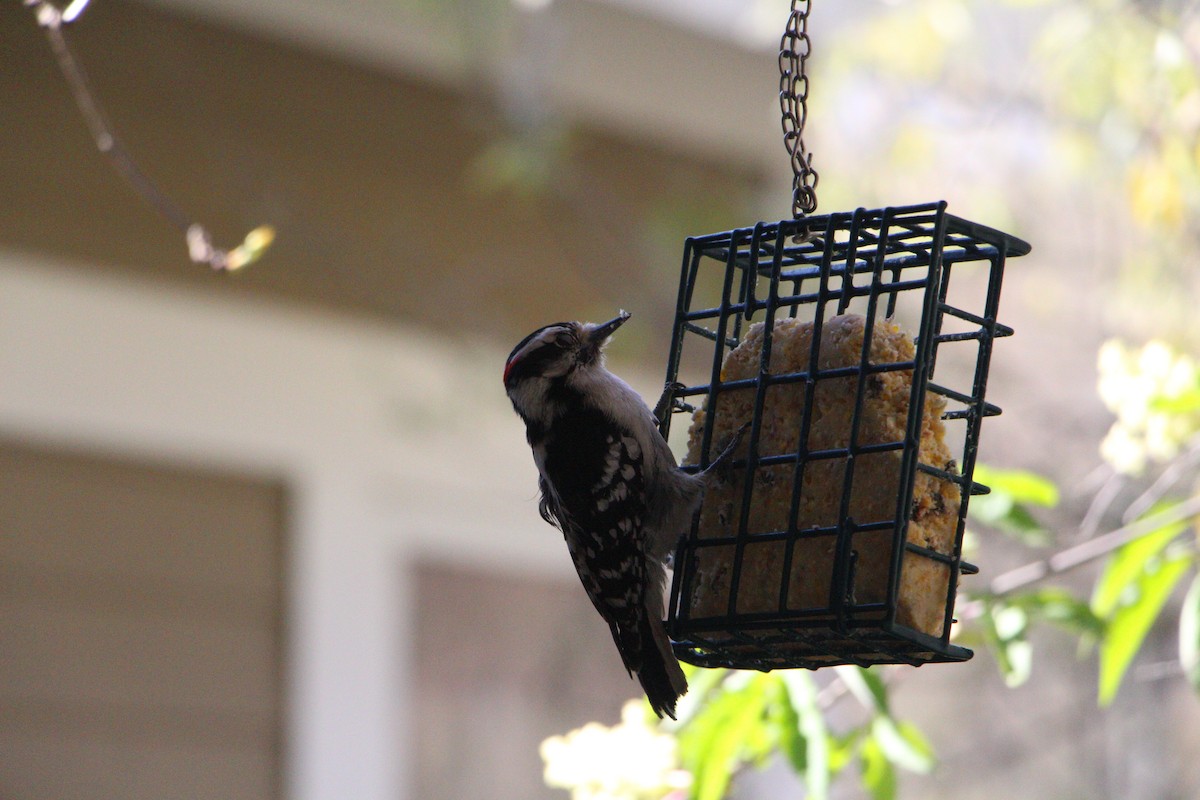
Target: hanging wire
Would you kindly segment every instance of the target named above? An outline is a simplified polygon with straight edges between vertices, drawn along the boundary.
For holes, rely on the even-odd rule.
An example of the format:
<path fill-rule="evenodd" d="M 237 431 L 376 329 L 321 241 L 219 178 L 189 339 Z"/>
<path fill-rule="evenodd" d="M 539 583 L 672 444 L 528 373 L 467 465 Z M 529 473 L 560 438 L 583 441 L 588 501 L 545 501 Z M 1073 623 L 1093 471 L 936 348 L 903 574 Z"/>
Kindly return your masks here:
<path fill-rule="evenodd" d="M 781 40 L 779 56 L 780 84 L 779 96 L 785 145 L 790 157 L 794 177 L 792 206 L 793 218 L 798 219 L 815 211 L 817 206 L 816 188 L 819 176 L 812 164 L 812 154 L 807 151 L 802 137 L 807 119 L 807 103 L 809 92 L 809 80 L 805 70 L 807 59 L 811 51 L 811 41 L 806 29 L 811 7 L 811 0 L 792 0 L 790 14 Z"/>

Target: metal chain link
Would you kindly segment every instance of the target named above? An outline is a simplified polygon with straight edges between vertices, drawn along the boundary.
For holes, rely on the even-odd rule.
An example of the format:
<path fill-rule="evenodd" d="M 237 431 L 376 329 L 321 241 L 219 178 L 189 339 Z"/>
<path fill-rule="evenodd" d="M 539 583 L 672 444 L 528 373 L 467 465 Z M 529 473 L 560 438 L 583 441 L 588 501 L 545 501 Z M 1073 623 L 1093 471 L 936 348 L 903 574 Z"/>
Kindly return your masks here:
<path fill-rule="evenodd" d="M 780 87 L 779 96 L 785 145 L 790 156 L 793 173 L 793 217 L 798 219 L 815 211 L 817 206 L 816 187 L 820 176 L 812 165 L 812 154 L 807 151 L 802 137 L 807 117 L 807 102 L 809 91 L 809 81 L 805 71 L 806 61 L 811 51 L 811 41 L 807 32 L 807 25 L 812 0 L 792 0 L 791 10 L 781 42 L 779 55 Z"/>

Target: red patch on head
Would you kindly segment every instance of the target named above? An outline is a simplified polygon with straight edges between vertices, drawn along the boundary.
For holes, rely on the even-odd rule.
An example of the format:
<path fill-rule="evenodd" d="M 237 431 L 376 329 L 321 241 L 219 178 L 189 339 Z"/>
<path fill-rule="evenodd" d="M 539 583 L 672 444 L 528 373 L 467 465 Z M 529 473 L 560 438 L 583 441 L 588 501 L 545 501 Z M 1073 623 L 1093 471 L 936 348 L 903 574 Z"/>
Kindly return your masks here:
<path fill-rule="evenodd" d="M 516 361 L 514 358 L 513 360 L 506 362 L 503 373 L 503 381 L 506 386 L 507 384 L 509 375 Z"/>

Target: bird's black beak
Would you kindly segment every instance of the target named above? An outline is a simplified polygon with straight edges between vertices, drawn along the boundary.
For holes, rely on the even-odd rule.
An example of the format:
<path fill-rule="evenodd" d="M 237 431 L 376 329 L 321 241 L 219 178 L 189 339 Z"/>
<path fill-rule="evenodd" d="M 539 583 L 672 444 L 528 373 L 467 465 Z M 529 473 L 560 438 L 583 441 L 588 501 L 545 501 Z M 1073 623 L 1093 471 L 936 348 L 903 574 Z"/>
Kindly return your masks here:
<path fill-rule="evenodd" d="M 586 326 L 580 356 L 581 363 L 591 363 L 599 358 L 605 343 L 608 339 L 631 315 L 623 309 L 618 316 L 602 324 Z"/>
<path fill-rule="evenodd" d="M 591 327 L 587 334 L 587 344 L 598 350 L 607 340 L 623 323 L 629 319 L 631 315 L 629 312 L 622 310 L 617 317 L 604 323 Z"/>

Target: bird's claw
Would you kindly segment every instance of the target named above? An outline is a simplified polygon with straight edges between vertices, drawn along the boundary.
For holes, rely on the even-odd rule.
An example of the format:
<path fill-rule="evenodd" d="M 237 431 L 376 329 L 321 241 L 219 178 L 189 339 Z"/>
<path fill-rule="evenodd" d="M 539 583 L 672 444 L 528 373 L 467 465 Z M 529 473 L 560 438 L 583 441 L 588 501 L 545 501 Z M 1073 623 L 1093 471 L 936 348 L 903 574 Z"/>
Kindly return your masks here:
<path fill-rule="evenodd" d="M 724 478 L 729 472 L 735 451 L 739 448 L 747 431 L 751 427 L 751 422 L 746 422 L 738 429 L 719 455 L 708 467 L 704 472 L 717 474 Z"/>
<path fill-rule="evenodd" d="M 665 385 L 662 393 L 655 407 L 653 412 L 660 425 L 665 423 L 667 416 L 676 408 L 684 408 L 683 403 L 674 397 L 676 393 L 686 388 L 685 384 L 678 381 L 668 381 Z"/>

